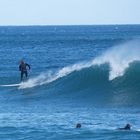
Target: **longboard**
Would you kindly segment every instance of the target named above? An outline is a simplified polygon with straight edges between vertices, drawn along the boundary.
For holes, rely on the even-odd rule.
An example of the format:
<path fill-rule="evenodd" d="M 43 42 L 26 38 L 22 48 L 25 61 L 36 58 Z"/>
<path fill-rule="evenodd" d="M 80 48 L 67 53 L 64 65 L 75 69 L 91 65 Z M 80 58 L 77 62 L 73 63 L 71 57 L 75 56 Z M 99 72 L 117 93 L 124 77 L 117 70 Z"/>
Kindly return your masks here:
<path fill-rule="evenodd" d="M 0 85 L 0 87 L 17 87 L 21 85 L 21 83 L 17 84 L 12 84 L 4 85 Z"/>

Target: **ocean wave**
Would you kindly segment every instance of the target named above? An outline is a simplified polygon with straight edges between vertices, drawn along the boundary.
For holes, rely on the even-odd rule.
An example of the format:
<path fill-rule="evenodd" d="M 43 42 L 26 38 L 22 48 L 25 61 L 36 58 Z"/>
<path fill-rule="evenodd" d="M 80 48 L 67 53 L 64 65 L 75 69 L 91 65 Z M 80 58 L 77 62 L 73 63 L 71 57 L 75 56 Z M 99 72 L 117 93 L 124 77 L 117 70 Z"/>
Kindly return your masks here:
<path fill-rule="evenodd" d="M 55 72 L 50 71 L 46 73 L 43 73 L 36 77 L 30 79 L 26 82 L 21 83 L 21 84 L 19 87 L 19 89 L 30 88 L 41 85 L 45 85 L 55 81 L 68 75 L 76 71 L 80 71 L 87 68 L 93 68 L 99 66 L 103 64 L 109 64 L 109 72 L 108 79 L 111 80 L 112 80 L 118 77 L 123 76 L 127 68 L 128 69 L 130 65 L 130 64 L 136 61 L 139 61 L 140 59 L 140 49 L 139 44 L 140 46 L 140 41 L 138 40 L 135 40 L 128 42 L 111 48 L 101 55 L 92 60 L 88 62 L 83 62 L 69 66 L 63 68 Z M 93 79 L 95 78 L 94 76 Z"/>

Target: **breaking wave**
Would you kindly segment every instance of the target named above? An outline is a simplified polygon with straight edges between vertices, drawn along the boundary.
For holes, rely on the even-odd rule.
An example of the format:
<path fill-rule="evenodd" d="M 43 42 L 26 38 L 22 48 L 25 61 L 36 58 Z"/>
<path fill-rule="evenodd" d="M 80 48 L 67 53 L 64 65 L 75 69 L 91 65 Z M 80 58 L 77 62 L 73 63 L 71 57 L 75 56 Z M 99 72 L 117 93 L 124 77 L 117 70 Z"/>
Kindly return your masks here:
<path fill-rule="evenodd" d="M 74 72 L 79 72 L 85 69 L 92 69 L 96 67 L 100 67 L 100 69 L 103 64 L 107 64 L 109 66 L 108 73 L 110 73 L 106 76 L 108 76 L 108 81 L 111 81 L 116 79 L 116 78 L 124 76 L 124 75 L 126 72 L 126 71 L 130 66 L 133 62 L 140 61 L 140 41 L 138 40 L 135 40 L 128 42 L 111 48 L 105 52 L 101 55 L 88 62 L 84 62 L 80 63 L 65 67 L 55 72 L 50 71 L 46 73 L 43 73 L 36 77 L 30 79 L 26 82 L 21 83 L 19 89 L 31 88 L 36 86 L 45 85 L 53 82 L 68 75 L 73 73 Z M 96 70 L 94 74 L 96 77 Z M 87 73 L 89 72 L 87 71 L 86 71 Z M 133 70 L 135 70 L 134 68 Z M 95 78 L 94 76 L 93 78 Z"/>

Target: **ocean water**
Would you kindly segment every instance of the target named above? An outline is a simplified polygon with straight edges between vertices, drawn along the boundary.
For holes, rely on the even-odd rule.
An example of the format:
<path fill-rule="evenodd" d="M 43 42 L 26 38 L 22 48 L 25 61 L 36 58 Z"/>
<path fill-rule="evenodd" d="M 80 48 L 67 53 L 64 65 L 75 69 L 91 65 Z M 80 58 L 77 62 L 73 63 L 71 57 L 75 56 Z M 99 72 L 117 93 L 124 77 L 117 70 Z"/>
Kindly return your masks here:
<path fill-rule="evenodd" d="M 0 27 L 0 140 L 94 140 L 140 140 L 140 25 L 109 25 L 103 26 L 99 26 L 25 26 L 21 27 L 15 26 L 11 26 Z M 32 66 L 29 72 L 29 78 L 20 84 L 20 74 L 18 67 L 21 59 L 23 59 Z M 132 131 L 125 131 L 117 130 L 117 128 L 124 127 L 129 122 L 132 126 Z M 82 127 L 80 129 L 76 129 L 75 127 L 77 123 L 81 123 Z M 19 84 L 18 86 L 12 84 Z"/>

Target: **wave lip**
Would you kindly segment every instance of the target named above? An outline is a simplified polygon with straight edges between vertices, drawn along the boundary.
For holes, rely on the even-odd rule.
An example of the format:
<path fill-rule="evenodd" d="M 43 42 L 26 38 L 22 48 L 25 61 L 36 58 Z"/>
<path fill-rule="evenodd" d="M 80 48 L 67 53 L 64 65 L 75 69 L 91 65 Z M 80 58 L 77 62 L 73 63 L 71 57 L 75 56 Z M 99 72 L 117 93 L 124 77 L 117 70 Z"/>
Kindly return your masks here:
<path fill-rule="evenodd" d="M 102 55 L 96 58 L 93 61 L 94 64 L 100 64 L 98 65 L 105 63 L 109 63 L 110 67 L 110 70 L 109 79 L 112 80 L 117 77 L 122 76 L 124 75 L 125 71 L 129 66 L 129 64 L 135 61 L 140 61 L 140 41 L 138 40 L 132 40 L 134 41 L 130 41 L 126 43 L 116 46 L 115 46 L 108 50 Z"/>

